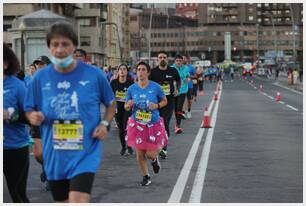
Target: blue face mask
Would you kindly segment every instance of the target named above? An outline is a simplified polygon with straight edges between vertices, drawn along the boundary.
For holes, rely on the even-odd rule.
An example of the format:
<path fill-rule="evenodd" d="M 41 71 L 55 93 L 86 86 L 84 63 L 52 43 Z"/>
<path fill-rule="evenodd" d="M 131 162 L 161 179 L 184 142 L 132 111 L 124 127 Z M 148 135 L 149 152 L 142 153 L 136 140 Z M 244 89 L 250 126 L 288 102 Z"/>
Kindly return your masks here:
<path fill-rule="evenodd" d="M 72 64 L 74 59 L 73 60 L 73 55 L 70 55 L 62 59 L 58 58 L 55 57 L 51 55 L 51 58 L 50 59 L 53 64 L 59 66 L 61 68 L 66 68 Z"/>

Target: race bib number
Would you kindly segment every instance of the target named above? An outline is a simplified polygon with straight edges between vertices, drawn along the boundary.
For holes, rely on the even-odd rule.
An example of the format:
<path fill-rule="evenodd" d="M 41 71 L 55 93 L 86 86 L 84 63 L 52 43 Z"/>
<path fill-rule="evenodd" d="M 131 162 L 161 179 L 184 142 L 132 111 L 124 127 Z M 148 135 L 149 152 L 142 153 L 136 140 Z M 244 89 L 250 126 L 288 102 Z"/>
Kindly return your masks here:
<path fill-rule="evenodd" d="M 126 94 L 126 92 L 120 91 L 116 91 L 115 97 L 116 95 L 116 100 L 121 102 L 125 102 Z"/>
<path fill-rule="evenodd" d="M 198 80 L 194 79 L 192 80 L 193 84 L 197 84 L 197 81 Z"/>
<path fill-rule="evenodd" d="M 78 121 L 72 120 L 55 120 L 53 124 L 53 143 L 54 149 L 59 150 L 82 150 L 83 148 L 83 125 L 81 121 L 77 120 Z"/>
<path fill-rule="evenodd" d="M 143 122 L 146 123 L 150 122 L 152 118 L 152 113 L 150 112 L 146 112 L 138 110 L 136 112 L 136 116 L 135 116 L 137 121 Z"/>
<path fill-rule="evenodd" d="M 199 81 L 203 81 L 203 78 L 201 77 L 200 76 Z"/>
<path fill-rule="evenodd" d="M 162 86 L 161 84 L 162 89 L 165 94 L 166 95 L 170 95 L 170 84 L 163 84 Z"/>

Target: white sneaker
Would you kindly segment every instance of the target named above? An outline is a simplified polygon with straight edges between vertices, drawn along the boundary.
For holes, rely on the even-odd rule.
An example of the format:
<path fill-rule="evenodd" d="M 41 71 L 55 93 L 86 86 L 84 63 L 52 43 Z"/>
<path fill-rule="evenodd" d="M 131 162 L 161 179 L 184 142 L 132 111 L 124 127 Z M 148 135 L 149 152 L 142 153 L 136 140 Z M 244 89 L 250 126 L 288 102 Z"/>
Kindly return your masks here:
<path fill-rule="evenodd" d="M 191 117 L 191 112 L 187 112 L 187 113 L 186 115 L 189 120 Z"/>

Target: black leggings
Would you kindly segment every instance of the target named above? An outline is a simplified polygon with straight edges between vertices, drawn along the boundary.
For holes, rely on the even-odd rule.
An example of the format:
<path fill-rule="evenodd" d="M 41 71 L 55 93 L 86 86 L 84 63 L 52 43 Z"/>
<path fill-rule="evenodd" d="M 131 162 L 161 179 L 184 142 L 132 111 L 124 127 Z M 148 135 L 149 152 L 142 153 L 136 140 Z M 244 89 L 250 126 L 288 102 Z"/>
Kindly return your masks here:
<path fill-rule="evenodd" d="M 119 136 L 122 148 L 127 148 L 126 141 L 125 142 L 125 137 L 127 132 L 126 129 L 128 118 L 130 117 L 131 113 L 131 112 L 126 111 L 124 108 L 124 103 L 118 102 L 117 103 L 117 111 L 115 115 L 115 118 L 118 125 L 119 131 Z"/>
<path fill-rule="evenodd" d="M 199 91 L 203 91 L 203 86 L 204 80 L 199 81 L 199 85 L 198 83 L 199 87 Z"/>
<path fill-rule="evenodd" d="M 170 120 L 171 120 L 174 108 L 174 97 L 172 95 L 168 95 L 167 98 L 167 105 L 159 110 L 160 112 L 161 117 L 163 117 L 164 121 L 165 127 L 168 137 L 170 137 L 170 128 L 169 130 Z M 167 150 L 167 146 L 166 146 L 162 149 Z"/>
<path fill-rule="evenodd" d="M 9 192 L 13 202 L 16 203 L 28 203 L 30 202 L 26 194 L 26 190 L 27 182 L 29 167 L 29 150 L 28 146 L 27 146 L 17 149 L 4 149 L 3 152 L 3 170 L 6 180 Z"/>
<path fill-rule="evenodd" d="M 176 97 L 175 98 L 175 114 L 177 127 L 180 127 L 181 122 L 183 114 L 183 107 L 185 100 L 186 94 L 181 94 Z"/>

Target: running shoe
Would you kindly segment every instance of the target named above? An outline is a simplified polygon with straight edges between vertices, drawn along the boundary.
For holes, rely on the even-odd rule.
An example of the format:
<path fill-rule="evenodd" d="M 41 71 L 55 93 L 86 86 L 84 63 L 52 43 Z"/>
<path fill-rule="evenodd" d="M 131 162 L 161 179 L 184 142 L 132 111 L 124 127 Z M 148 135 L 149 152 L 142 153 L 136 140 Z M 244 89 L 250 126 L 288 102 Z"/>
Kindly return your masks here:
<path fill-rule="evenodd" d="M 147 186 L 151 184 L 151 177 L 148 175 L 144 176 L 143 175 L 143 179 L 140 183 L 141 186 Z"/>
<path fill-rule="evenodd" d="M 156 175 L 159 171 L 161 167 L 160 168 L 160 164 L 157 156 L 156 158 L 153 162 L 152 160 L 152 164 L 151 162 L 153 169 L 154 173 L 156 173 Z"/>
<path fill-rule="evenodd" d="M 191 112 L 187 112 L 186 115 L 186 116 L 189 120 L 191 117 Z"/>
<path fill-rule="evenodd" d="M 183 120 L 186 120 L 187 119 L 186 114 L 184 111 L 181 115 Z"/>
<path fill-rule="evenodd" d="M 175 126 L 175 128 L 174 132 L 177 134 L 179 134 L 183 132 L 183 129 L 179 127 Z"/>
<path fill-rule="evenodd" d="M 122 156 L 126 154 L 126 148 L 122 148 L 120 152 L 121 157 Z"/>
<path fill-rule="evenodd" d="M 167 155 L 167 151 L 164 149 L 163 149 L 159 152 L 159 156 L 162 158 L 160 159 L 166 159 Z"/>
<path fill-rule="evenodd" d="M 127 147 L 129 148 L 126 150 L 128 150 L 127 154 L 129 155 L 133 155 L 134 152 L 132 148 L 131 147 Z"/>

